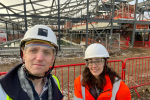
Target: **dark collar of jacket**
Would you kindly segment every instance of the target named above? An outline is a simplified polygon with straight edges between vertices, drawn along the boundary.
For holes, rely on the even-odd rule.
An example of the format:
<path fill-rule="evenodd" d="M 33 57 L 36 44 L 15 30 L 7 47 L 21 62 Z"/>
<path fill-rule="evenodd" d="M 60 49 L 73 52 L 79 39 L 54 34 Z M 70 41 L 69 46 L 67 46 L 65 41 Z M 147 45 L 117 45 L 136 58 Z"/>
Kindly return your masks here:
<path fill-rule="evenodd" d="M 14 100 L 30 100 L 30 99 L 27 93 L 24 91 L 23 90 L 21 87 L 17 72 L 18 70 L 22 65 L 22 63 L 18 65 L 11 69 L 5 76 L 0 79 L 1 86 L 2 86 L 7 95 L 8 95 Z M 53 99 L 51 100 L 62 100 L 63 96 L 61 92 L 59 90 L 53 79 L 51 77 L 51 81 L 53 90 Z"/>

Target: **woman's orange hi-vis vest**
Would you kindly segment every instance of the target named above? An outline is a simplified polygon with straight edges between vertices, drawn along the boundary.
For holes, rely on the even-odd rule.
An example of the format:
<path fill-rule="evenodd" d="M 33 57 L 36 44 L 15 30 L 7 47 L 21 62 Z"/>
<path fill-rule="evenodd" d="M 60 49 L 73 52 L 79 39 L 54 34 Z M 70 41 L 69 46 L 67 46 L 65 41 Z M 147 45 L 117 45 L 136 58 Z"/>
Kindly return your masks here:
<path fill-rule="evenodd" d="M 106 84 L 103 89 L 102 93 L 98 96 L 97 100 L 131 100 L 131 95 L 129 89 L 126 84 L 122 81 L 120 81 L 122 80 L 115 82 L 112 86 L 111 81 L 108 75 L 105 75 L 106 80 Z M 88 87 L 87 85 L 85 89 L 85 87 L 81 86 L 81 75 L 75 79 L 74 84 L 74 99 L 72 100 L 95 100 L 93 96 L 92 96 L 87 88 Z"/>

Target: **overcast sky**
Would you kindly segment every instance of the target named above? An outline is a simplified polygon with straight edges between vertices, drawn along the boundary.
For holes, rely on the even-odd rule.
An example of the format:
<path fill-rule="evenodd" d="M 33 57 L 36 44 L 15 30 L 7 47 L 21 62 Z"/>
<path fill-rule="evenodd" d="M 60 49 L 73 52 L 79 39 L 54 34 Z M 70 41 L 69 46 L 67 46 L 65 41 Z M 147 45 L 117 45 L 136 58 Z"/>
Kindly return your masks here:
<path fill-rule="evenodd" d="M 0 2 L 7 6 L 16 4 L 23 3 L 23 0 L 0 0 Z M 54 0 L 51 0 L 42 2 L 39 3 L 44 3 L 45 5 L 49 5 L 47 4 L 51 5 L 51 2 Z M 60 0 L 60 4 L 64 3 L 66 0 Z M 142 2 L 147 0 L 138 0 L 138 2 Z M 130 3 L 135 4 L 135 1 L 137 0 L 135 0 Z M 29 2 L 29 0 L 26 0 L 26 2 Z M 37 0 L 33 0 L 31 1 L 35 1 Z M 55 1 L 57 2 L 58 0 Z M 76 0 L 71 0 L 74 1 Z M 41 1 L 42 1 L 43 0 L 41 0 Z M 85 1 L 86 1 L 87 0 L 85 0 Z"/>
<path fill-rule="evenodd" d="M 1 3 L 7 6 L 17 4 L 23 3 L 23 0 L 0 0 Z M 41 2 L 39 3 L 42 4 L 40 3 L 51 6 L 51 4 L 53 0 L 50 0 Z M 61 4 L 67 1 L 68 0 L 60 0 L 60 4 Z M 19 10 L 20 9 L 23 9 L 23 6 L 19 6 L 21 7 L 18 6 Z M 137 0 L 135 0 L 129 3 L 134 4 L 135 4 L 135 1 Z M 147 0 L 138 0 L 139 3 Z M 31 9 L 31 5 L 29 5 L 29 8 L 27 5 L 27 9 Z M 29 0 L 26 0 L 26 2 L 29 2 Z M 4 12 L 1 10 L 0 8 L 0 12 Z M 31 1 L 35 1 L 37 0 L 33 0 Z M 59 0 L 55 0 L 56 2 Z M 77 0 L 73 0 L 71 1 L 75 1 Z M 34 6 L 36 6 L 35 4 Z M 43 0 L 41 0 L 41 1 L 42 1 Z M 87 0 L 85 0 L 85 1 L 86 1 Z M 1 6 L 0 5 L 0 7 L 1 7 Z M 6 10 L 5 11 L 6 13 Z"/>
<path fill-rule="evenodd" d="M 23 0 L 0 0 L 0 2 L 8 6 L 8 5 L 12 5 L 16 4 L 23 3 Z M 54 0 L 49 0 L 47 1 L 43 1 L 46 2 L 45 5 L 48 1 L 50 3 Z M 62 3 L 67 0 L 60 0 L 60 3 Z M 26 0 L 26 2 L 29 2 L 29 0 Z M 34 1 L 38 1 L 36 0 L 31 0 Z M 57 2 L 59 0 L 55 0 Z M 42 1 L 43 0 L 41 0 L 41 1 Z"/>
<path fill-rule="evenodd" d="M 18 4 L 24 3 L 23 2 L 23 0 L 0 0 L 1 3 L 7 6 Z M 38 4 L 46 5 L 47 6 L 51 6 L 52 5 L 52 1 L 54 0 L 47 0 L 49 1 L 38 2 Z M 29 4 L 27 5 L 26 6 L 26 10 L 31 10 L 32 8 L 33 7 Z M 0 9 L 0 13 L 7 13 L 6 10 L 7 9 Z M 33 4 L 36 10 L 38 8 L 42 8 L 44 7 L 40 6 Z M 17 7 L 19 10 L 23 10 L 25 8 L 22 6 L 17 6 Z M 66 0 L 60 0 L 60 4 L 64 3 Z M 26 0 L 26 2 L 29 2 L 29 0 Z M 57 1 L 59 0 L 56 0 L 56 3 L 57 5 Z M 34 1 L 38 1 L 36 0 L 31 0 Z M 0 7 L 2 7 L 1 4 Z M 15 6 L 14 8 L 16 8 Z M 46 8 L 45 10 L 47 10 Z M 43 0 L 41 0 L 41 1 L 42 1 Z M 49 8 L 48 7 L 48 9 L 49 9 Z M 10 11 L 10 13 L 11 13 L 11 12 Z"/>

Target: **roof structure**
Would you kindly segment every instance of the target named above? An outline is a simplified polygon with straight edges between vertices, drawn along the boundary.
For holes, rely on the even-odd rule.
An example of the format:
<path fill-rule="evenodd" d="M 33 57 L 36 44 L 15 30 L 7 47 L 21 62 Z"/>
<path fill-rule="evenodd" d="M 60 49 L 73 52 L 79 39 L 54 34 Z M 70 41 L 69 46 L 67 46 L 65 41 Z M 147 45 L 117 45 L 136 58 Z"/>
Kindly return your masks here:
<path fill-rule="evenodd" d="M 58 25 L 58 19 L 60 19 L 60 25 L 64 25 L 67 20 L 72 20 L 70 21 L 78 22 L 84 20 L 85 20 L 83 15 L 87 15 L 87 5 L 89 5 L 89 12 L 92 12 L 92 9 L 94 12 L 90 15 L 99 15 L 107 11 L 103 8 L 107 7 L 108 12 L 111 5 L 111 0 L 102 0 L 104 1 L 98 0 L 89 0 L 88 4 L 87 1 L 88 0 L 28 0 L 30 1 L 24 0 L 20 1 L 18 0 L 18 3 L 16 4 L 12 4 L 12 3 L 9 5 L 2 2 L 0 2 L 0 9 L 1 11 L 0 16 L 0 20 L 5 22 L 17 24 L 21 26 L 25 26 L 25 21 L 27 21 L 27 26 L 29 27 L 36 24 L 54 25 Z M 144 1 L 146 2 L 139 3 L 138 6 L 138 11 L 136 12 L 141 13 L 143 9 L 143 11 L 149 11 L 150 9 L 149 5 L 149 1 Z M 119 9 L 117 2 L 130 2 L 134 0 L 115 0 L 116 4 L 115 5 L 116 10 Z M 102 11 L 98 13 L 98 9 Z M 105 7 L 103 6 L 104 7 L 101 6 L 105 4 Z"/>
<path fill-rule="evenodd" d="M 37 24 L 54 25 L 55 25 L 58 30 L 58 34 L 60 30 L 60 28 L 64 29 L 68 29 L 67 27 L 65 28 L 66 23 L 72 23 L 71 25 L 84 22 L 88 25 L 88 21 L 89 23 L 96 22 L 106 22 L 110 24 L 111 24 L 111 34 L 113 27 L 113 23 L 134 24 L 132 25 L 141 24 L 150 24 L 150 20 L 149 22 L 150 17 L 149 13 L 150 9 L 150 2 L 149 0 L 145 1 L 139 3 L 138 0 L 21 0 L 16 0 L 12 3 L 8 4 L 9 2 L 8 0 L 4 0 L 7 2 L 1 1 L 0 4 L 0 22 L 3 23 L 17 25 L 17 26 L 22 27 L 26 30 L 27 30 L 27 28 Z M 130 4 L 128 3 L 135 1 L 135 4 Z M 86 27 L 86 31 L 88 30 L 88 26 L 87 26 Z M 123 12 L 127 12 L 124 14 L 123 16 Z M 135 30 L 135 27 L 133 27 L 133 30 Z M 147 13 L 146 15 L 144 14 Z M 142 15 L 142 20 L 141 18 Z"/>

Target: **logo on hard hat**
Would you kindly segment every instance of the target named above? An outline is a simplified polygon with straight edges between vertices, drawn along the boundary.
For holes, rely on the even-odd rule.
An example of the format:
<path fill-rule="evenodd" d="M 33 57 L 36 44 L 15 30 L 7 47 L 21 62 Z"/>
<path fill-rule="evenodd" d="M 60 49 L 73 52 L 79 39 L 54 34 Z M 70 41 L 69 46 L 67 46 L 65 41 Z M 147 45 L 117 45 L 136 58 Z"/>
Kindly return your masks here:
<path fill-rule="evenodd" d="M 38 33 L 38 35 L 47 37 L 48 33 L 48 30 L 46 29 L 39 28 Z"/>

